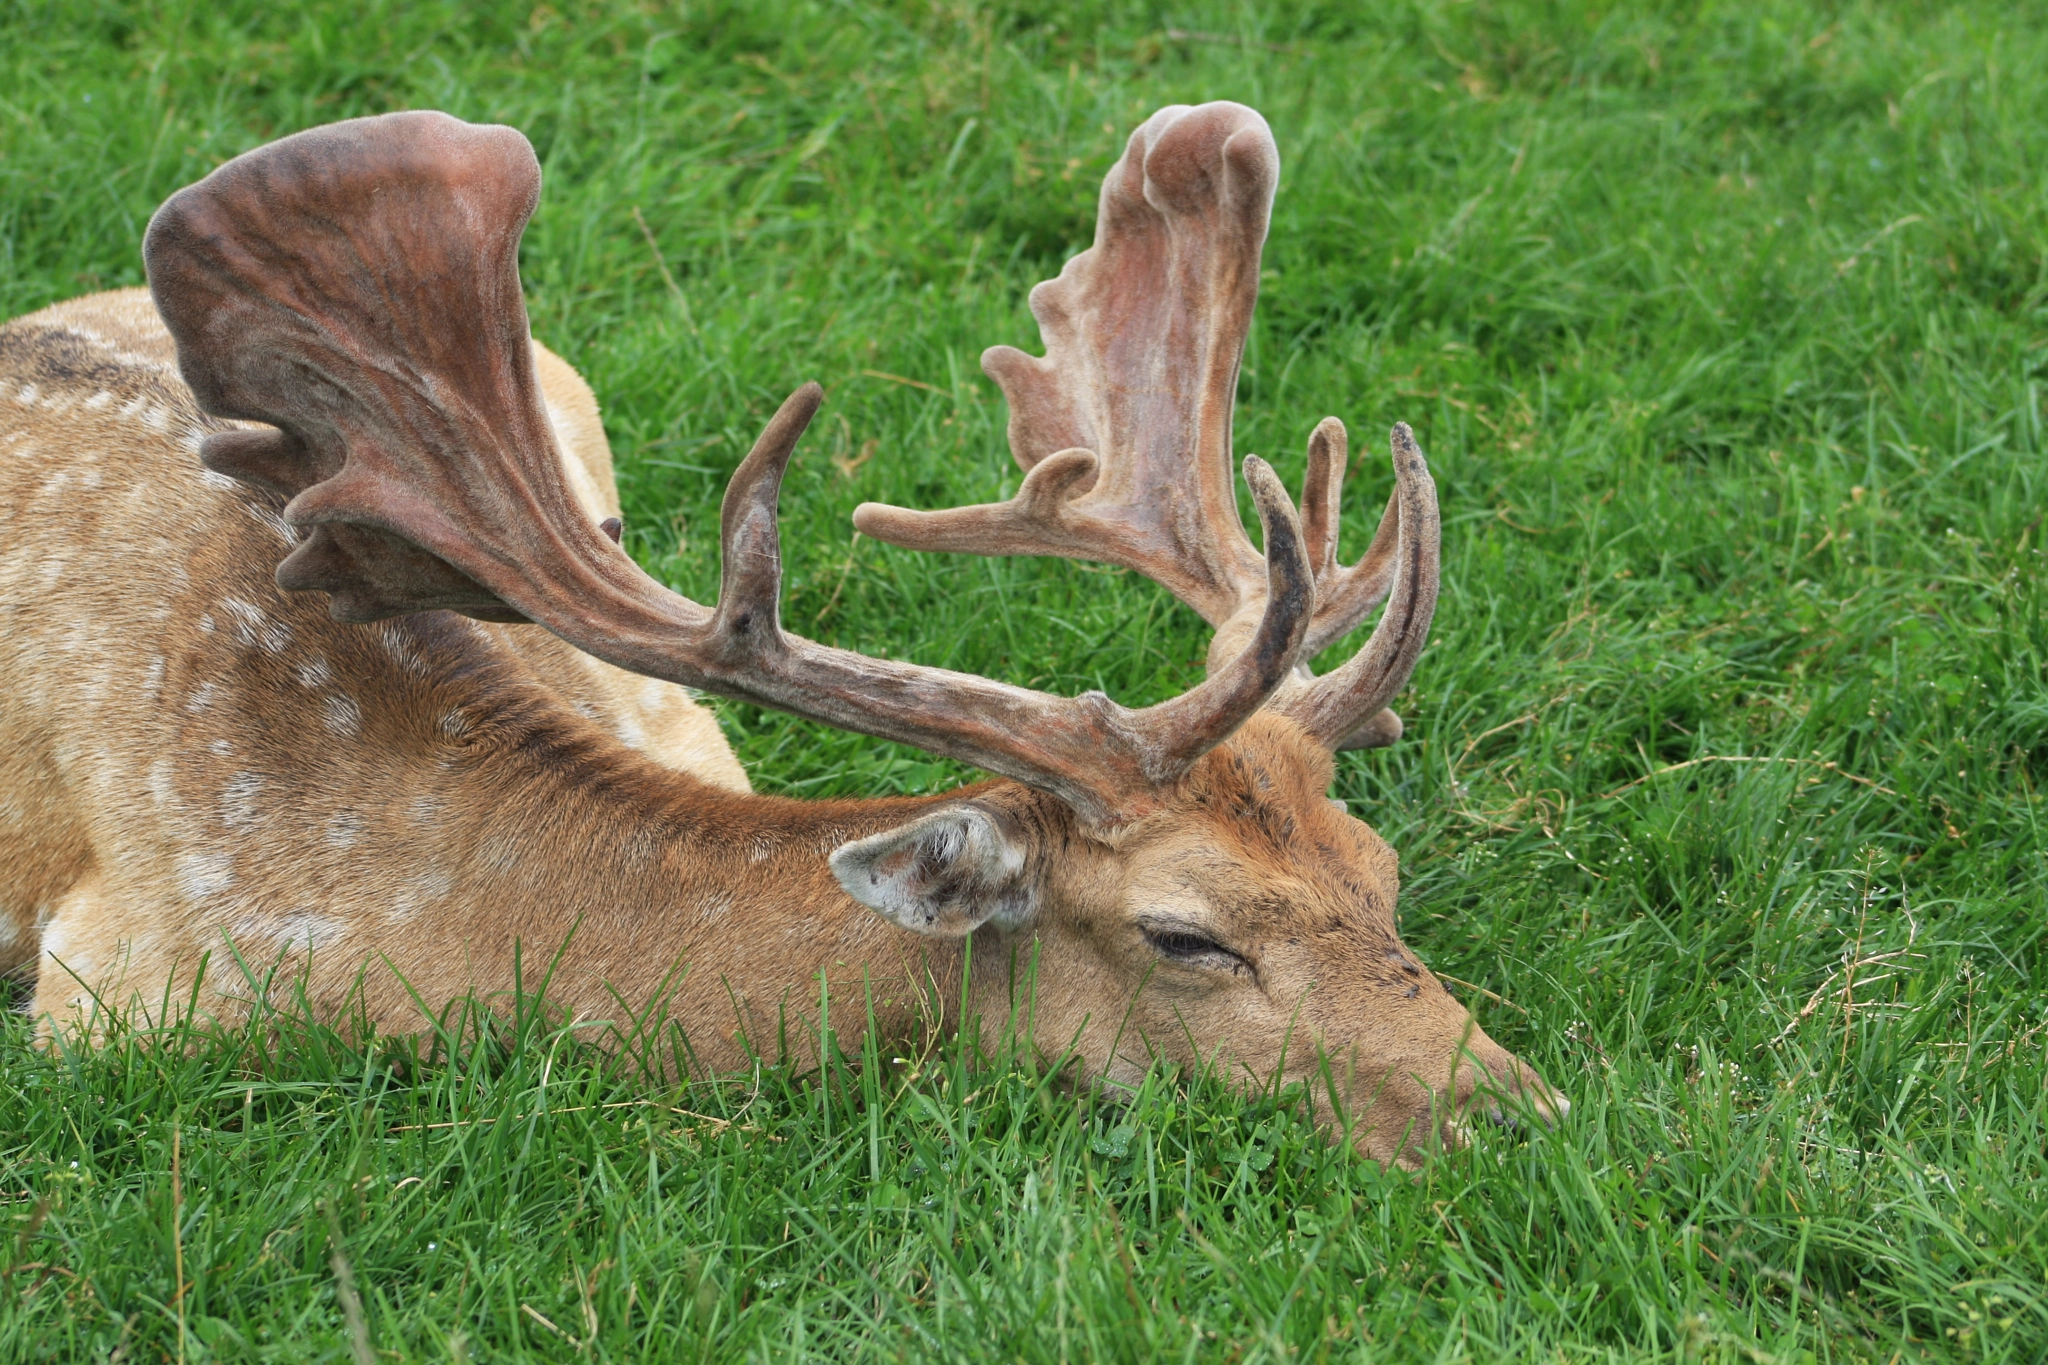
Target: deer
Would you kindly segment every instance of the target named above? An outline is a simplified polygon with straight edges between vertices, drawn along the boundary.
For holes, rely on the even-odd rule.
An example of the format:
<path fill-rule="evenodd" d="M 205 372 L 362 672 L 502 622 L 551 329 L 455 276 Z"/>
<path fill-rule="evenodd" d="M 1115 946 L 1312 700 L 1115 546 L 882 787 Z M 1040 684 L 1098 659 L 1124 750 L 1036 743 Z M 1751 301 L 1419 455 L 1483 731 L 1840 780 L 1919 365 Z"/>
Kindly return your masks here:
<path fill-rule="evenodd" d="M 806 382 L 770 418 L 723 495 L 717 601 L 700 605 L 656 582 L 622 547 L 612 459 L 595 398 L 573 368 L 531 338 L 516 256 L 541 188 L 538 160 L 517 130 L 413 110 L 311 127 L 238 156 L 166 200 L 144 233 L 147 288 L 88 295 L 0 327 L 0 967 L 32 978 L 37 1037 L 61 1047 L 125 1016 L 247 1019 L 285 967 L 313 1011 L 413 1033 L 442 1001 L 500 998 L 545 958 L 549 1000 L 584 1025 L 659 1005 L 703 1076 L 821 1060 L 828 1002 L 842 1046 L 942 1035 L 1024 1046 L 1104 1090 L 1136 1085 L 1152 1065 L 1215 1066 L 1244 1086 L 1304 1084 L 1321 1122 L 1368 1158 L 1414 1168 L 1486 1120 L 1555 1122 L 1568 1101 L 1492 1039 L 1399 938 L 1397 854 L 1330 793 L 1337 751 L 1397 742 L 1404 725 L 1390 709 L 1423 652 L 1440 587 L 1440 519 L 1432 477 L 1407 425 L 1391 429 L 1395 489 L 1360 560 L 1337 555 L 1348 433 L 1336 417 L 1313 427 L 1299 508 L 1258 455 L 1233 468 L 1232 415 L 1280 165 L 1273 133 L 1255 110 L 1224 102 L 1162 108 L 1135 130 L 1103 182 L 1093 242 L 1029 295 L 1046 354 L 992 346 L 982 365 L 1003 393 L 1021 483 L 1007 501 L 935 511 L 861 504 L 858 532 L 913 551 L 1092 560 L 1151 578 L 1211 628 L 1205 677 L 1181 695 L 1139 709 L 821 645 L 780 622 L 779 483 L 825 394 Z M 740 700 L 959 761 L 992 776 L 940 795 L 808 801 L 756 794 L 700 693 Z M 1367 643 L 1321 676 L 1307 662 L 1379 610 Z M 1240 471 L 1262 534 L 1256 549 L 1237 510 Z"/>

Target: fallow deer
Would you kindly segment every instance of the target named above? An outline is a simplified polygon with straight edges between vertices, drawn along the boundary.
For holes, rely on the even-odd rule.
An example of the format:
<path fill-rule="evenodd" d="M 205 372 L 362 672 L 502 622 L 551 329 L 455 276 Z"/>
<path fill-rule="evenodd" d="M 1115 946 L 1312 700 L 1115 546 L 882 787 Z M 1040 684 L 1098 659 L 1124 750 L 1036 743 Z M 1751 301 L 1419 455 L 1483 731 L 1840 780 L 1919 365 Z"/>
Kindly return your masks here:
<path fill-rule="evenodd" d="M 1255 550 L 1235 510 L 1231 413 L 1279 168 L 1270 130 L 1244 106 L 1166 107 L 1136 130 L 1103 186 L 1094 244 L 1030 295 L 1047 355 L 993 347 L 982 362 L 1010 402 L 1009 443 L 1026 477 L 1008 502 L 929 513 L 863 504 L 859 531 L 916 550 L 1080 558 L 1131 568 L 1165 587 L 1215 629 L 1205 682 L 1142 710 L 824 647 L 779 624 L 778 484 L 823 393 L 808 383 L 778 410 L 726 491 L 718 603 L 704 607 L 657 585 L 618 544 L 610 454 L 588 388 L 530 337 L 515 257 L 541 178 L 519 133 L 414 111 L 305 130 L 234 159 L 164 203 L 143 244 L 150 287 L 57 305 L 0 328 L 0 967 L 34 968 L 33 1008 L 45 1036 L 94 1028 L 122 1008 L 242 1017 L 265 964 L 295 970 L 311 1007 L 400 1032 L 422 1027 L 419 1005 L 510 990 L 516 953 L 551 964 L 552 999 L 581 1020 L 661 1005 L 706 1073 L 816 1055 L 819 990 L 862 1004 L 836 1015 L 842 1041 L 974 1024 L 991 1047 L 1005 1029 L 1096 1083 L 1129 1083 L 1153 1061 L 1216 1062 L 1248 1082 L 1325 1080 L 1318 1107 L 1372 1157 L 1413 1163 L 1478 1109 L 1555 1116 L 1564 1101 L 1486 1035 L 1396 936 L 1397 857 L 1328 795 L 1336 749 L 1393 742 L 1402 725 L 1385 707 L 1416 665 L 1437 598 L 1439 522 L 1432 478 L 1405 425 L 1392 429 L 1396 489 L 1360 562 L 1336 557 L 1345 429 L 1333 418 L 1314 428 L 1300 513 L 1260 458 L 1242 461 L 1266 547 Z M 684 687 L 741 699 L 974 764 L 997 779 L 928 798 L 806 802 L 754 795 L 713 719 Z M 1368 644 L 1324 677 L 1304 664 L 1385 601 Z"/>

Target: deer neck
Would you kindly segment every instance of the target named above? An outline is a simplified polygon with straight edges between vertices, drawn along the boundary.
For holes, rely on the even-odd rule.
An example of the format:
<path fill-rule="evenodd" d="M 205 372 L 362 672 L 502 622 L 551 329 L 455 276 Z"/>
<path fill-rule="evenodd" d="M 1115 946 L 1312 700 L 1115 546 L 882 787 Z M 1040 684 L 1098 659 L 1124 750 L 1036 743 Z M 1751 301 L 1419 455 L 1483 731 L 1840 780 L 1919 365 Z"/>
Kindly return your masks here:
<path fill-rule="evenodd" d="M 964 941 L 923 936 L 892 925 L 846 895 L 830 872 L 829 855 L 842 844 L 914 819 L 939 804 L 969 796 L 1030 812 L 1042 798 L 1012 782 L 993 782 L 934 797 L 811 802 L 735 792 L 649 761 L 573 716 L 557 712 L 536 718 L 499 718 L 510 727 L 475 765 L 422 764 L 450 777 L 413 806 L 437 812 L 433 838 L 406 870 L 411 879 L 451 890 L 411 933 L 379 930 L 374 945 L 394 970 L 391 982 L 361 987 L 381 1028 L 417 1027 L 414 994 L 435 1004 L 473 991 L 481 997 L 517 981 L 587 1027 L 589 1037 L 653 1035 L 656 1020 L 681 1028 L 697 1068 L 731 1072 L 758 1059 L 816 1064 L 822 1028 L 850 1051 L 873 1029 L 879 1046 L 909 1045 L 958 1029 L 968 952 Z M 405 887 L 392 886 L 358 899 L 366 906 L 403 902 Z"/>

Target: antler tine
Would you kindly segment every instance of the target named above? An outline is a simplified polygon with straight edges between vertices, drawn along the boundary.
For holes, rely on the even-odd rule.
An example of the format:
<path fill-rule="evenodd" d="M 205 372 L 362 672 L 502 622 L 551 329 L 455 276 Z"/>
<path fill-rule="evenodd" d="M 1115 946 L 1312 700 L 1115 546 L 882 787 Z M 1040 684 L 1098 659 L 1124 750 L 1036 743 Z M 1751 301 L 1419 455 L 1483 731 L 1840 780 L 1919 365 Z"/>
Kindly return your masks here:
<path fill-rule="evenodd" d="M 787 635 L 779 624 L 778 492 L 785 467 L 823 395 L 812 383 L 786 400 L 730 483 L 720 523 L 724 576 L 715 611 L 658 586 L 574 503 L 538 396 L 516 268 L 518 236 L 538 194 L 538 166 L 517 132 L 466 125 L 440 114 L 404 113 L 316 128 L 244 155 L 173 197 L 153 220 L 144 245 L 152 288 L 200 407 L 214 415 L 271 424 L 210 436 L 202 457 L 224 472 L 290 498 L 285 516 L 311 533 L 278 570 L 281 587 L 329 591 L 337 617 L 356 621 L 435 607 L 538 624 L 614 665 L 951 756 L 1052 792 L 1093 823 L 1121 824 L 1160 807 L 1189 766 L 1265 703 L 1291 674 L 1314 609 L 1314 588 L 1295 512 L 1270 468 L 1251 458 L 1244 469 L 1267 534 L 1261 620 L 1248 648 L 1184 696 L 1133 712 L 1094 692 L 1071 700 L 949 671 L 869 658 Z"/>
<path fill-rule="evenodd" d="M 1164 108 L 1136 130 L 1103 184 L 1094 244 L 1033 290 L 1030 303 L 1046 344 L 1043 359 L 1001 345 L 984 352 L 983 367 L 1009 398 L 1011 451 L 1028 476 L 1009 502 L 924 513 L 866 503 L 854 515 L 861 532 L 908 548 L 996 555 L 1049 555 L 1114 563 L 1152 577 L 1216 628 L 1260 610 L 1267 575 L 1238 518 L 1232 466 L 1231 425 L 1240 358 L 1257 294 L 1259 261 L 1278 177 L 1278 150 L 1262 117 L 1242 105 L 1219 103 Z"/>
<path fill-rule="evenodd" d="M 1317 584 L 1317 611 L 1303 653 L 1311 658 L 1355 627 L 1386 595 L 1393 582 L 1399 496 L 1392 494 L 1367 552 L 1357 564 L 1347 567 L 1338 564 L 1338 517 L 1348 449 L 1348 435 L 1340 419 L 1327 417 L 1311 433 L 1301 510 L 1303 525 Z"/>
<path fill-rule="evenodd" d="M 779 539 L 778 499 L 782 479 L 797 444 L 825 397 L 821 385 L 806 382 L 782 404 L 730 480 L 721 508 L 721 584 L 713 629 L 740 649 L 774 648 L 781 640 L 779 601 L 782 573 Z"/>
<path fill-rule="evenodd" d="M 1263 459 L 1247 455 L 1242 467 L 1261 524 L 1266 550 L 1266 600 L 1258 629 L 1242 652 L 1193 691 L 1139 714 L 1157 717 L 1156 724 L 1167 751 L 1161 769 L 1180 773 L 1266 702 L 1293 669 L 1302 652 L 1314 611 L 1314 582 L 1298 517 L 1277 475 Z M 1195 700 L 1213 689 L 1212 699 Z"/>
<path fill-rule="evenodd" d="M 1335 569 L 1337 542 L 1337 522 L 1348 442 L 1342 421 L 1328 416 L 1311 432 L 1300 508 L 1308 558 L 1320 583 Z"/>
<path fill-rule="evenodd" d="M 1368 558 L 1351 572 L 1364 571 L 1393 529 L 1395 545 L 1385 554 L 1395 582 L 1383 617 L 1365 646 L 1347 663 L 1282 697 L 1275 705 L 1328 747 L 1367 747 L 1399 738 L 1400 721 L 1382 707 L 1406 685 L 1426 641 L 1440 587 L 1440 522 L 1434 484 L 1408 425 L 1396 423 L 1389 437 L 1398 486 Z"/>

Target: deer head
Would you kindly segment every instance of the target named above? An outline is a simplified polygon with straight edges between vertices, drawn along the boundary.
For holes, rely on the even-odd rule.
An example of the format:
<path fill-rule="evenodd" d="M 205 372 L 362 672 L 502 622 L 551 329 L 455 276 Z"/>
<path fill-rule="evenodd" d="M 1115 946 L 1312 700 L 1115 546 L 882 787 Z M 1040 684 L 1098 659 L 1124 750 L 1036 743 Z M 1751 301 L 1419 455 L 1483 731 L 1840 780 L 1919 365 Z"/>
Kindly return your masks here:
<path fill-rule="evenodd" d="M 515 252 L 539 191 L 538 164 L 520 135 L 431 113 L 392 114 L 309 130 L 236 159 L 163 205 L 144 244 L 151 285 L 202 408 L 263 425 L 207 438 L 206 466 L 289 497 L 285 516 L 308 534 L 276 573 L 282 588 L 328 592 L 336 619 L 358 622 L 432 608 L 540 625 L 611 664 L 951 756 L 1007 777 L 832 852 L 829 867 L 846 894 L 907 932 L 947 941 L 974 935 L 976 1003 L 991 1018 L 1019 960 L 1036 961 L 1030 1035 L 1049 1054 L 1073 1046 L 1092 1075 L 1125 1079 L 1154 1055 L 1222 1063 L 1257 1080 L 1327 1078 L 1322 1101 L 1373 1156 L 1408 1161 L 1451 1130 L 1481 1088 L 1547 1115 L 1563 1102 L 1489 1039 L 1397 939 L 1395 854 L 1327 795 L 1336 749 L 1393 742 L 1402 726 L 1384 704 L 1403 687 L 1423 647 L 1437 594 L 1439 525 L 1432 479 L 1406 426 L 1392 430 L 1396 488 L 1365 557 L 1345 567 L 1335 553 L 1346 434 L 1334 417 L 1314 428 L 1300 513 L 1263 460 L 1242 461 L 1265 547 L 1254 549 L 1236 510 L 1230 419 L 1279 163 L 1271 132 L 1253 110 L 1223 103 L 1163 109 L 1136 131 L 1103 187 L 1095 244 L 1031 295 L 1048 351 L 1042 359 L 997 346 L 983 360 L 1011 403 L 1010 445 L 1026 477 L 1008 502 L 929 513 L 865 504 L 854 519 L 862 533 L 920 550 L 1065 556 L 1122 565 L 1154 579 L 1214 627 L 1207 679 L 1183 695 L 1134 711 L 1093 692 L 1074 699 L 826 647 L 785 632 L 779 618 L 778 484 L 823 392 L 809 383 L 787 400 L 732 478 L 722 510 L 723 577 L 715 606 L 695 604 L 656 583 L 574 502 L 536 396 Z M 1378 627 L 1356 657 L 1320 678 L 1305 663 L 1385 600 Z"/>

